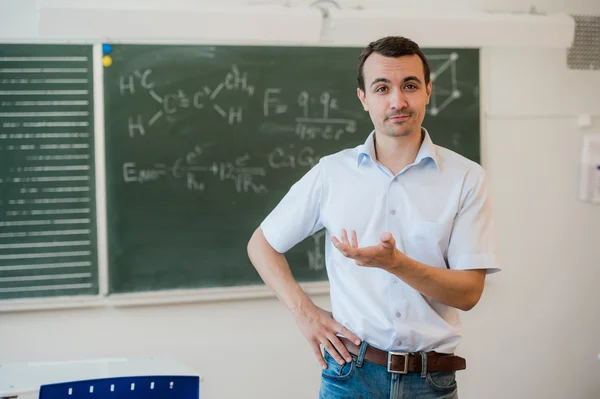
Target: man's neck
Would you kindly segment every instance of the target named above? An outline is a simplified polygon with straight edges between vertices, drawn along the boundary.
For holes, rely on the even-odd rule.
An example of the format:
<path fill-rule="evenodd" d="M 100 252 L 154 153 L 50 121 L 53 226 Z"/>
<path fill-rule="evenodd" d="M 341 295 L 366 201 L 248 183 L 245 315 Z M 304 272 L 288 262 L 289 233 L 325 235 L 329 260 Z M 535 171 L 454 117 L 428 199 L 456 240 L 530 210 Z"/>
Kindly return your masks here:
<path fill-rule="evenodd" d="M 407 166 L 414 162 L 421 146 L 424 136 L 424 134 L 420 128 L 418 131 L 413 133 L 408 136 L 398 137 L 392 137 L 382 134 L 375 133 L 375 151 L 377 160 L 395 175 Z"/>

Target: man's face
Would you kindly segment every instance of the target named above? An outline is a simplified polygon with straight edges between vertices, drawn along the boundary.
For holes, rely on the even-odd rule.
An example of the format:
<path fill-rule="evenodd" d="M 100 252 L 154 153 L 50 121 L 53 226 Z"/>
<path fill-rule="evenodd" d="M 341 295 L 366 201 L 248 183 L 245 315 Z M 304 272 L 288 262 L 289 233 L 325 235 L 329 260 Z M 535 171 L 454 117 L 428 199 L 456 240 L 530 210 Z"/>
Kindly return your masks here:
<path fill-rule="evenodd" d="M 377 53 L 373 53 L 366 59 L 363 69 L 365 92 L 358 88 L 357 93 L 365 111 L 368 111 L 376 131 L 381 134 L 392 137 L 408 136 L 414 133 L 420 134 L 421 127 L 426 111 L 426 106 L 429 102 L 432 84 L 425 85 L 423 64 L 419 56 L 415 55 L 396 57 L 386 57 Z"/>

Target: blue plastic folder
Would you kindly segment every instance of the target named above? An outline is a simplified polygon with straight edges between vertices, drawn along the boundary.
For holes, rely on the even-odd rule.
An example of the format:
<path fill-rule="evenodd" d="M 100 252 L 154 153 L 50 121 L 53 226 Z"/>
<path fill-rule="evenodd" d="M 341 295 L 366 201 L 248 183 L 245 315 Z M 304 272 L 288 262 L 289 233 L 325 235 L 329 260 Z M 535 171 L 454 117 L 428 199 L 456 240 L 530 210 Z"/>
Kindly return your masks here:
<path fill-rule="evenodd" d="M 196 376 L 162 376 L 140 376 L 105 378 L 41 385 L 39 393 L 39 399 L 154 399 L 200 399 L 200 378 Z"/>

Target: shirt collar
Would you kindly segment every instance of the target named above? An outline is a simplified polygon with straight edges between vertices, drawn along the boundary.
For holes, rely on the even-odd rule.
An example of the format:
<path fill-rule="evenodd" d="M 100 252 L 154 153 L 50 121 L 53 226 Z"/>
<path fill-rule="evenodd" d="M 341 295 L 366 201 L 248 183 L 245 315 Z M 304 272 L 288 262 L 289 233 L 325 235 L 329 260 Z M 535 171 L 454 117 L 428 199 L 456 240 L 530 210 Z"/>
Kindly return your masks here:
<path fill-rule="evenodd" d="M 366 140 L 363 145 L 359 146 L 358 150 L 357 166 L 360 166 L 363 161 L 368 156 L 372 161 L 376 160 L 375 150 L 374 143 L 375 131 L 373 130 Z"/>
<path fill-rule="evenodd" d="M 439 160 L 437 152 L 434 144 L 432 141 L 430 136 L 428 132 L 425 128 L 421 128 L 424 136 L 423 141 L 415 160 L 414 164 L 419 164 L 423 160 L 428 158 L 432 160 L 439 172 Z"/>
<path fill-rule="evenodd" d="M 427 130 L 422 127 L 423 141 L 413 164 L 418 164 L 423 160 L 428 158 L 432 160 L 439 171 L 439 159 L 434 145 Z M 357 166 L 360 166 L 364 159 L 368 156 L 372 161 L 376 161 L 375 148 L 375 131 L 372 131 L 363 145 L 359 146 L 357 161 Z"/>

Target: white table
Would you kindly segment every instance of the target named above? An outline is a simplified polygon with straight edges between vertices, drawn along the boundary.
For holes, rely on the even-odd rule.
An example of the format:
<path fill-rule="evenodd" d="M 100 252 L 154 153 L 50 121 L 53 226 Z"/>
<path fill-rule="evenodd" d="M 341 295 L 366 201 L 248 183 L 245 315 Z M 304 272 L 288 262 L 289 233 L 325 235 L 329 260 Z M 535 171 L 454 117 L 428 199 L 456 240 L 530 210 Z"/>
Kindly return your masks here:
<path fill-rule="evenodd" d="M 142 357 L 138 358 L 123 358 L 97 359 L 81 361 L 26 363 L 22 362 L 0 364 L 0 399 L 8 398 L 29 399 L 37 398 L 40 386 L 47 384 L 91 379 L 132 376 L 163 375 L 196 376 L 203 380 L 199 374 L 173 359 L 158 357 Z"/>

